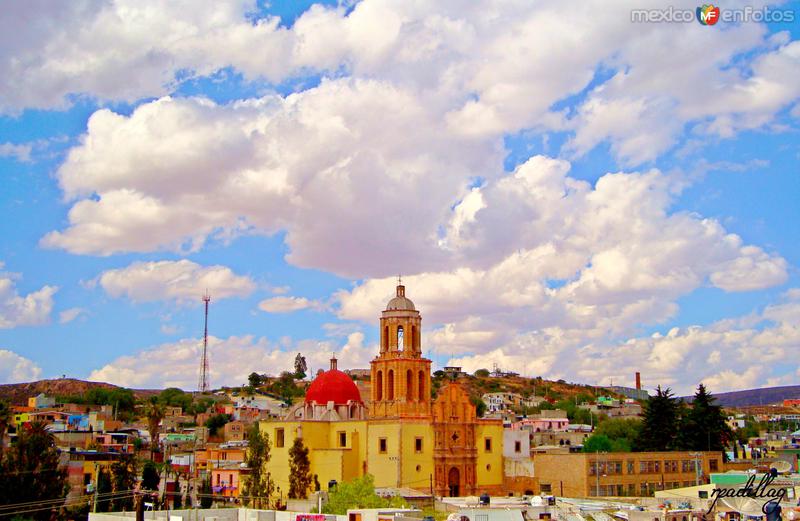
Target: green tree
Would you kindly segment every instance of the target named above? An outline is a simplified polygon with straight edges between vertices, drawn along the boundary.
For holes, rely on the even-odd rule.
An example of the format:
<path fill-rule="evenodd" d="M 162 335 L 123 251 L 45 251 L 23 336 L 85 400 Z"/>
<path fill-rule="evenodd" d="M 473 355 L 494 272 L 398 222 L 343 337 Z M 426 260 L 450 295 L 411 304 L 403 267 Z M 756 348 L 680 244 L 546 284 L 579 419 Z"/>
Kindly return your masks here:
<path fill-rule="evenodd" d="M 721 407 L 715 404 L 716 398 L 709 393 L 703 384 L 700 384 L 694 396 L 691 409 L 688 413 L 685 429 L 686 448 L 690 450 L 715 451 L 720 451 L 724 453 L 729 443 L 734 437 L 733 433 L 727 424 Z"/>
<path fill-rule="evenodd" d="M 612 439 L 603 434 L 593 434 L 584 441 L 583 452 L 589 453 L 602 452 L 631 452 L 631 447 L 629 441 L 623 438 L 617 439 Z"/>
<path fill-rule="evenodd" d="M 0 505 L 19 503 L 37 503 L 64 498 L 69 490 L 66 469 L 59 467 L 59 455 L 53 435 L 46 430 L 46 424 L 42 422 L 34 422 L 28 427 L 19 430 L 16 443 L 5 450 L 0 458 Z M 51 512 L 47 510 L 27 514 L 33 519 L 44 520 L 50 518 Z"/>
<path fill-rule="evenodd" d="M 481 398 L 477 397 L 471 397 L 470 400 L 472 404 L 476 406 L 476 415 L 479 417 L 483 417 L 487 409 L 487 405 Z"/>
<path fill-rule="evenodd" d="M 613 442 L 619 442 L 618 448 L 627 446 L 629 450 L 637 450 L 638 448 L 636 444 L 639 438 L 642 427 L 642 422 L 640 419 L 628 418 L 609 418 L 599 423 L 594 432 L 595 435 L 603 435 Z"/>
<path fill-rule="evenodd" d="M 309 449 L 304 444 L 301 437 L 297 436 L 295 439 L 292 446 L 289 451 L 290 485 L 288 496 L 291 499 L 306 499 L 310 488 L 312 485 L 312 477 L 310 471 Z"/>
<path fill-rule="evenodd" d="M 258 373 L 254 372 L 253 372 L 248 376 L 248 380 L 249 386 L 255 388 L 260 386 L 262 382 L 261 377 Z"/>
<path fill-rule="evenodd" d="M 219 430 L 220 429 L 231 420 L 229 415 L 220 413 L 212 416 L 206 421 L 205 425 L 209 430 L 209 436 L 216 436 Z"/>
<path fill-rule="evenodd" d="M 211 481 L 211 477 L 207 476 L 206 478 L 202 480 L 198 493 L 199 497 L 200 507 L 203 509 L 207 509 L 212 507 L 213 501 L 213 491 Z"/>
<path fill-rule="evenodd" d="M 144 463 L 142 474 L 142 479 L 141 488 L 145 490 L 158 490 L 160 481 L 160 477 L 157 466 L 154 462 L 149 460 Z"/>
<path fill-rule="evenodd" d="M 323 507 L 323 513 L 341 515 L 345 515 L 348 509 L 365 508 L 381 508 L 390 507 L 401 508 L 407 506 L 402 498 L 397 496 L 390 498 L 382 498 L 375 493 L 374 480 L 373 476 L 367 474 L 348 482 L 339 483 L 329 495 L 329 500 Z"/>
<path fill-rule="evenodd" d="M 474 372 L 474 376 L 482 378 L 485 378 L 489 376 L 489 370 L 484 368 L 480 368 L 482 369 L 479 369 Z"/>
<path fill-rule="evenodd" d="M 133 497 L 125 494 L 135 488 L 137 474 L 135 461 L 132 455 L 123 455 L 120 459 L 112 464 L 110 469 L 112 476 L 113 492 L 117 493 L 112 501 L 111 506 L 113 511 L 128 511 L 133 509 Z"/>
<path fill-rule="evenodd" d="M 305 357 L 299 352 L 295 358 L 294 365 L 294 375 L 296 379 L 302 379 L 306 377 L 307 365 Z"/>
<path fill-rule="evenodd" d="M 275 484 L 267 470 L 267 464 L 270 459 L 270 451 L 271 447 L 269 436 L 261 432 L 257 423 L 249 430 L 248 443 L 248 448 L 245 460 L 245 464 L 250 470 L 249 476 L 245 480 L 242 490 L 242 498 L 245 505 L 260 509 L 270 507 L 270 500 L 275 488 Z"/>
<path fill-rule="evenodd" d="M 1 458 L 4 446 L 4 438 L 9 424 L 11 420 L 11 411 L 9 406 L 7 402 L 3 400 L 0 400 L 0 456 Z"/>
<path fill-rule="evenodd" d="M 189 409 L 192 404 L 193 399 L 191 394 L 187 393 L 180 389 L 172 387 L 163 390 L 158 396 L 157 401 L 165 406 L 180 407 L 185 411 Z"/>
<path fill-rule="evenodd" d="M 97 473 L 97 481 L 96 486 L 98 497 L 97 504 L 95 508 L 97 512 L 109 512 L 111 509 L 111 501 L 108 494 L 109 494 L 114 490 L 110 473 L 106 468 L 100 468 Z"/>
<path fill-rule="evenodd" d="M 680 428 L 680 406 L 669 388 L 662 390 L 659 385 L 656 395 L 650 396 L 644 405 L 642 428 L 635 445 L 642 451 L 664 451 L 673 450 L 679 446 L 680 442 L 678 435 Z"/>
<path fill-rule="evenodd" d="M 292 373 L 284 371 L 281 375 L 272 382 L 269 387 L 269 391 L 278 396 L 285 402 L 288 404 L 292 403 L 294 398 L 302 396 L 304 391 L 295 385 L 295 375 Z"/>
<path fill-rule="evenodd" d="M 159 443 L 160 424 L 165 414 L 163 404 L 159 403 L 157 397 L 151 397 L 146 410 L 146 416 L 148 427 L 148 431 L 150 435 L 150 445 L 151 451 L 158 451 Z"/>

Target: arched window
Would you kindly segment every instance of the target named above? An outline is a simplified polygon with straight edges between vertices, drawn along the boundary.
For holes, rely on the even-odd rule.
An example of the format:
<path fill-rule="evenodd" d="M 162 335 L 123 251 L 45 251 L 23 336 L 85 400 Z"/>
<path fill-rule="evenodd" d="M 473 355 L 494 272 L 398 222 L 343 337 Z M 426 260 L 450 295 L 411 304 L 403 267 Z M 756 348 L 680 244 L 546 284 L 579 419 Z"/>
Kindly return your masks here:
<path fill-rule="evenodd" d="M 382 344 L 384 349 L 384 350 L 388 350 L 389 342 L 389 327 L 387 324 L 384 329 L 384 336 Z"/>
<path fill-rule="evenodd" d="M 397 349 L 402 351 L 404 348 L 404 331 L 403 326 L 398 326 L 397 331 Z"/>
<path fill-rule="evenodd" d="M 406 373 L 406 400 L 409 402 L 413 400 L 413 373 L 411 369 L 408 369 Z"/>
<path fill-rule="evenodd" d="M 376 396 L 377 401 L 383 400 L 383 374 L 381 370 L 377 371 L 376 386 L 377 391 Z"/>
<path fill-rule="evenodd" d="M 387 385 L 387 392 L 388 400 L 390 401 L 394 400 L 394 372 L 391 368 L 388 372 Z"/>
<path fill-rule="evenodd" d="M 411 330 L 411 342 L 412 350 L 416 350 L 418 348 L 419 344 L 417 337 L 417 330 L 416 326 L 412 325 Z"/>
<path fill-rule="evenodd" d="M 418 393 L 417 398 L 419 401 L 423 401 L 426 399 L 425 392 L 425 380 L 424 373 L 421 369 L 418 374 Z"/>

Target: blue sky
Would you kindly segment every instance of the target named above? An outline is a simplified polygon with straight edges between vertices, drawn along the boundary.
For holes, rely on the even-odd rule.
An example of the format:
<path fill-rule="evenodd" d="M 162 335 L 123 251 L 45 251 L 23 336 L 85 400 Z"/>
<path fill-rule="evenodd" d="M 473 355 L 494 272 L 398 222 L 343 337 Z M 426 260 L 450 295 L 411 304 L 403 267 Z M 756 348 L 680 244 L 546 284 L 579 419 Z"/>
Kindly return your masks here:
<path fill-rule="evenodd" d="M 399 271 L 424 317 L 426 354 L 439 366 L 454 362 L 470 370 L 497 364 L 533 375 L 590 383 L 625 382 L 642 370 L 647 386 L 668 385 L 684 393 L 703 380 L 714 390 L 797 383 L 800 334 L 798 120 L 800 116 L 800 47 L 796 23 L 703 27 L 696 23 L 633 26 L 622 7 L 575 20 L 569 33 L 560 32 L 553 5 L 513 7 L 500 3 L 465 9 L 450 4 L 413 6 L 367 0 L 341 6 L 297 2 L 180 6 L 139 18 L 113 16 L 125 1 L 83 13 L 78 7 L 35 13 L 35 7 L 14 3 L 5 24 L 35 15 L 59 24 L 57 32 L 38 25 L 23 26 L 19 40 L 0 44 L 0 164 L 0 263 L 0 383 L 62 376 L 92 378 L 135 387 L 196 386 L 204 285 L 211 284 L 212 385 L 241 383 L 250 371 L 278 373 L 301 351 L 316 369 L 336 350 L 344 367 L 365 367 L 374 352 L 379 311 L 391 294 Z M 798 3 L 780 6 L 800 14 Z"/>

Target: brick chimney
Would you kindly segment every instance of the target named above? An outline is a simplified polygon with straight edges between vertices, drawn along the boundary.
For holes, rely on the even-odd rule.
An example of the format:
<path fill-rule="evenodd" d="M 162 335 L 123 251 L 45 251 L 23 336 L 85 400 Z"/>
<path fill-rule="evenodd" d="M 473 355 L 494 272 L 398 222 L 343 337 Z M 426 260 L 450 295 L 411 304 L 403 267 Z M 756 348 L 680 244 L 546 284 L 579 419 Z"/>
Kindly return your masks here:
<path fill-rule="evenodd" d="M 636 372 L 635 375 L 635 384 L 636 390 L 641 390 L 641 379 L 640 372 Z"/>

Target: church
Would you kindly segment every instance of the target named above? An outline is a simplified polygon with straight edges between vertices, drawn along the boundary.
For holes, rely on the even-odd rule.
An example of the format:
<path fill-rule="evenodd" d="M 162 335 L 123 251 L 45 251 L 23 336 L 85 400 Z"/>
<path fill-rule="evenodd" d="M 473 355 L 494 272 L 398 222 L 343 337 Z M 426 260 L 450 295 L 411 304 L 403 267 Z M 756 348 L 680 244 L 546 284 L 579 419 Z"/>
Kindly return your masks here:
<path fill-rule="evenodd" d="M 289 451 L 296 437 L 301 437 L 309 452 L 311 474 L 316 475 L 323 489 L 331 479 L 341 483 L 368 474 L 374 475 L 376 487 L 409 488 L 444 496 L 460 496 L 503 493 L 503 427 L 500 420 L 478 418 L 466 392 L 458 382 L 451 382 L 441 387 L 434 398 L 431 392 L 431 360 L 422 357 L 420 313 L 405 293 L 405 286 L 398 284 L 395 296 L 388 303 L 380 318 L 380 350 L 371 362 L 371 390 L 369 403 L 363 403 L 357 387 L 348 375 L 337 369 L 337 360 L 333 358 L 329 369 L 316 377 L 308 389 L 303 403 L 295 405 L 282 420 L 261 421 L 259 430 L 269 435 L 272 447 L 268 468 L 274 481 L 284 494 L 289 490 Z"/>

